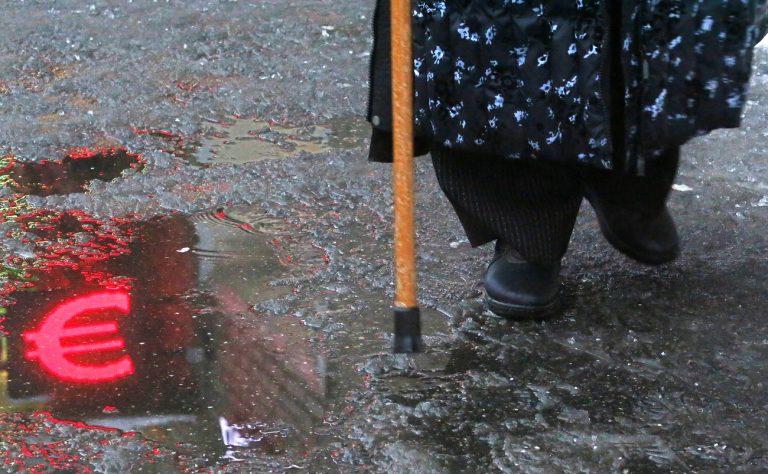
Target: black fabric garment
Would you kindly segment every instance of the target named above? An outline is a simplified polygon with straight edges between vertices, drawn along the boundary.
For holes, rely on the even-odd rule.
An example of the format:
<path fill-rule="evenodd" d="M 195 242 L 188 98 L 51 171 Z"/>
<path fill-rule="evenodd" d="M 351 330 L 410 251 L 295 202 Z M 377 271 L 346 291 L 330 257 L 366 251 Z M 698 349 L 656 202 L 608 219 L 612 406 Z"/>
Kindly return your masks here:
<path fill-rule="evenodd" d="M 436 147 L 431 152 L 436 175 L 441 188 L 453 206 L 471 244 L 476 247 L 495 240 L 507 242 L 529 262 L 545 264 L 558 262 L 566 252 L 586 186 L 612 204 L 639 213 L 654 213 L 663 210 L 675 176 L 679 159 L 679 148 L 671 149 L 659 163 L 666 163 L 663 167 L 653 170 L 653 177 L 639 177 L 624 173 L 594 169 L 590 167 L 524 160 L 513 161 L 489 157 L 472 157 L 454 150 Z"/>
<path fill-rule="evenodd" d="M 572 166 L 554 163 L 470 157 L 447 148 L 434 148 L 431 153 L 438 182 L 454 208 L 472 246 L 477 246 L 499 239 L 508 243 L 529 262 L 542 264 L 558 262 L 566 251 L 583 195 L 578 169 Z"/>
<path fill-rule="evenodd" d="M 393 158 L 393 133 L 389 131 L 380 130 L 374 127 L 371 134 L 368 160 L 372 162 L 391 162 Z M 422 137 L 414 137 L 414 148 L 413 150 L 414 156 L 420 156 L 428 154 L 431 144 L 430 140 Z"/>
<path fill-rule="evenodd" d="M 648 176 L 643 177 L 616 171 L 604 170 L 585 166 L 580 168 L 582 184 L 608 203 L 640 214 L 653 215 L 664 209 L 678 170 L 680 158 L 680 147 L 674 147 L 664 153 L 662 159 L 649 162 L 647 172 Z"/>

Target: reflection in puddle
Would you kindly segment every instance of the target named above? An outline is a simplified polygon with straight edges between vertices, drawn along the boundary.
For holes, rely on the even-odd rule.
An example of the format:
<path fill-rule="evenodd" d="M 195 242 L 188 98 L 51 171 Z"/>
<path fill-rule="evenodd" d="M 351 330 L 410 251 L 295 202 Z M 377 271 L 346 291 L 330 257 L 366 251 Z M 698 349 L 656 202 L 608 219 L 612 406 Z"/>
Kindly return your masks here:
<path fill-rule="evenodd" d="M 215 124 L 203 140 L 198 151 L 192 161 L 197 164 L 206 165 L 214 163 L 240 163 L 295 156 L 303 152 L 315 154 L 335 149 L 347 149 L 360 146 L 365 135 L 365 122 L 359 119 L 338 119 L 323 125 L 315 125 L 296 127 L 280 124 L 270 121 L 262 121 L 251 119 L 239 119 L 232 122 Z"/>
<path fill-rule="evenodd" d="M 197 214 L 191 217 L 196 222 L 207 222 L 222 225 L 235 227 L 249 233 L 256 233 L 260 232 L 279 235 L 288 235 L 290 231 L 290 227 L 285 220 L 266 215 L 258 211 L 254 212 L 252 208 L 219 208 L 212 212 Z"/>
<path fill-rule="evenodd" d="M 21 162 L 9 157 L 4 157 L 0 162 L 0 174 L 4 177 L 2 185 L 8 185 L 14 192 L 43 196 L 49 196 L 55 194 L 66 194 L 85 191 L 87 184 L 94 179 L 108 181 L 119 177 L 123 171 L 129 168 L 141 169 L 145 164 L 139 155 L 129 153 L 124 149 L 87 149 L 83 148 L 72 151 L 61 160 L 34 162 Z"/>
<path fill-rule="evenodd" d="M 313 429 L 321 423 L 326 405 L 325 358 L 313 341 L 314 332 L 292 315 L 266 314 L 253 309 L 256 302 L 287 296 L 292 289 L 274 282 L 324 270 L 327 259 L 321 248 L 299 249 L 290 237 L 297 229 L 285 219 L 267 215 L 253 207 L 226 208 L 188 218 L 181 216 L 159 217 L 140 222 L 128 219 L 99 220 L 80 212 L 37 211 L 16 218 L 20 233 L 36 235 L 31 241 L 35 255 L 24 270 L 22 283 L 6 286 L 7 308 L 4 330 L 0 392 L 0 411 L 50 411 L 58 418 L 83 420 L 86 424 L 141 432 L 146 436 L 168 444 L 186 443 L 204 451 L 222 454 L 225 446 L 255 448 L 267 454 L 306 451 L 319 443 Z"/>

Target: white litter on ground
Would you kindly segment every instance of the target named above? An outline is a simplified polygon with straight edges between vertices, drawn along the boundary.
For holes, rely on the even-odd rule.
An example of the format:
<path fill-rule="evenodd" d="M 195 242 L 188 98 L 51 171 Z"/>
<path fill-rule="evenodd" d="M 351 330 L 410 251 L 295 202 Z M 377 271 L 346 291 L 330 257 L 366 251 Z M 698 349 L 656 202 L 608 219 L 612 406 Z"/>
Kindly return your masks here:
<path fill-rule="evenodd" d="M 673 190 L 677 191 L 686 192 L 693 191 L 693 188 L 690 187 L 686 185 L 676 184 L 675 183 L 672 187 Z"/>

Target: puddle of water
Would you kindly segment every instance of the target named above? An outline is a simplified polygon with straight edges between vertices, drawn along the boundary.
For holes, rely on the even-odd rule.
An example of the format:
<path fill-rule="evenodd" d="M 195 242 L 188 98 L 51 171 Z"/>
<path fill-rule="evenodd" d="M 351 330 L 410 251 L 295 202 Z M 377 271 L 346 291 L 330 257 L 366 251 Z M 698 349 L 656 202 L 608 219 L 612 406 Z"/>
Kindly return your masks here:
<path fill-rule="evenodd" d="M 73 150 L 61 160 L 46 160 L 38 162 L 22 162 L 10 157 L 4 157 L 0 162 L 0 180 L 15 192 L 43 196 L 83 192 L 90 181 L 97 179 L 109 181 L 118 177 L 128 168 L 142 169 L 145 163 L 139 155 L 129 153 L 124 149 L 91 149 L 83 148 Z"/>
<path fill-rule="evenodd" d="M 325 250 L 294 238 L 305 231 L 293 220 L 266 214 L 257 206 L 221 208 L 189 217 L 176 215 L 140 221 L 134 216 L 100 219 L 81 211 L 55 211 L 35 208 L 27 204 L 23 193 L 0 198 L 0 222 L 5 222 L 7 242 L 20 246 L 2 267 L 0 361 L 0 413 L 51 413 L 58 418 L 82 421 L 89 425 L 139 432 L 169 446 L 183 445 L 216 458 L 230 448 L 252 448 L 267 454 L 308 451 L 320 442 L 313 429 L 321 424 L 327 404 L 325 356 L 317 345 L 317 333 L 292 314 L 258 311 L 257 303 L 288 297 L 296 283 L 326 269 L 330 259 Z M 73 154 L 59 162 L 19 164 L 7 158 L 5 181 L 17 191 L 69 193 L 94 175 L 105 179 L 121 167 L 95 166 L 110 160 L 124 164 L 135 156 L 124 152 Z M 21 178 L 35 174 L 50 177 L 50 184 L 37 188 Z"/>
<path fill-rule="evenodd" d="M 313 430 L 322 422 L 327 401 L 325 357 L 314 342 L 315 332 L 293 315 L 266 314 L 254 309 L 254 303 L 289 295 L 291 287 L 274 285 L 274 281 L 322 270 L 326 260 L 321 249 L 299 251 L 291 242 L 294 225 L 252 207 L 221 209 L 187 218 L 182 216 L 160 217 L 141 222 L 122 220 L 102 222 L 80 213 L 75 215 L 40 212 L 26 220 L 27 227 L 44 227 L 37 240 L 38 263 L 26 272 L 28 282 L 12 290 L 3 330 L 0 387 L 0 412 L 51 411 L 57 417 L 80 420 L 92 425 L 142 432 L 145 436 L 170 445 L 185 443 L 211 453 L 223 454 L 226 446 L 257 449 L 268 454 L 305 451 L 320 443 Z M 57 247 L 69 241 L 71 250 L 61 253 L 63 261 L 50 264 L 50 246 Z"/>
<path fill-rule="evenodd" d="M 362 372 L 377 373 L 401 366 L 405 360 L 386 353 L 371 354 L 371 341 L 381 341 L 389 326 L 390 302 L 382 295 L 361 297 L 354 283 L 329 284 L 323 272 L 337 271 L 327 250 L 313 243 L 311 226 L 336 226 L 337 212 L 315 216 L 308 205 L 297 205 L 278 216 L 265 213 L 258 205 L 221 208 L 190 216 L 175 215 L 142 220 L 135 216 L 100 219 L 81 211 L 57 211 L 35 208 L 19 193 L 0 197 L 0 220 L 7 234 L 3 243 L 16 256 L 0 268 L 0 413 L 7 417 L 44 419 L 51 413 L 58 423 L 76 423 L 85 430 L 115 429 L 140 433 L 148 440 L 198 464 L 261 459 L 274 463 L 308 459 L 313 468 L 338 456 L 334 426 L 347 416 L 349 387 L 366 382 Z M 350 256 L 366 254 L 368 229 L 355 221 L 347 226 L 359 238 L 345 241 L 337 251 Z M 372 355 L 373 363 L 359 364 Z"/>
<path fill-rule="evenodd" d="M 360 118 L 330 120 L 327 124 L 298 127 L 253 119 L 239 119 L 225 123 L 215 123 L 202 141 L 198 150 L 193 157 L 189 157 L 192 162 L 199 165 L 209 165 L 215 163 L 230 163 L 237 164 L 256 161 L 297 156 L 302 152 L 315 154 L 335 149 L 349 149 L 361 146 L 367 132 L 366 122 Z"/>

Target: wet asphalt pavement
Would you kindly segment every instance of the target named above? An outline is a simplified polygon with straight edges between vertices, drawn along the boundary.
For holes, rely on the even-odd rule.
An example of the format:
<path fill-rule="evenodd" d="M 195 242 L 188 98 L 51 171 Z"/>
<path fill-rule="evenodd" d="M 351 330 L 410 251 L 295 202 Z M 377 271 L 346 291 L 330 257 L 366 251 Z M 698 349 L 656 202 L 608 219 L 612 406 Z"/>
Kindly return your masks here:
<path fill-rule="evenodd" d="M 0 353 L 0 469 L 9 472 L 768 472 L 768 329 L 765 320 L 768 302 L 768 49 L 758 50 L 752 92 L 742 129 L 716 132 L 685 146 L 683 166 L 670 204 L 684 242 L 683 256 L 673 264 L 652 269 L 630 262 L 602 240 L 592 211 L 585 205 L 564 263 L 565 309 L 548 322 L 506 322 L 484 311 L 478 284 L 491 249 L 470 249 L 425 160 L 417 165 L 421 298 L 428 352 L 411 358 L 390 355 L 391 255 L 389 167 L 365 163 L 367 132 L 364 122 L 372 2 L 318 1 L 8 1 L 0 18 L 0 182 L 0 253 L 5 336 Z"/>

